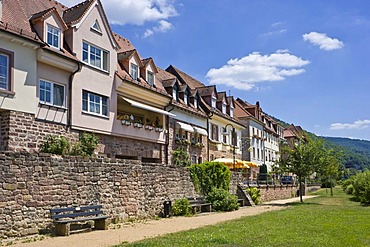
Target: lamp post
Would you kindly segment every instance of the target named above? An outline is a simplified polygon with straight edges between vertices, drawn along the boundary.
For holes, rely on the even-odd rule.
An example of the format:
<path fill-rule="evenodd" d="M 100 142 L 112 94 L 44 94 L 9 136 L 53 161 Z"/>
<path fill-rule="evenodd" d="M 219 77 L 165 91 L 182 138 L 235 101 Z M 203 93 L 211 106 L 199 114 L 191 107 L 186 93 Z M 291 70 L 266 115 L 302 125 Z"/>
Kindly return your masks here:
<path fill-rule="evenodd" d="M 235 164 L 236 166 L 235 162 L 236 158 L 235 157 L 235 129 L 233 125 L 232 124 L 228 124 L 224 127 L 226 131 L 227 129 L 227 127 L 230 126 L 232 127 L 232 138 L 233 154 L 233 168 L 235 171 Z"/>

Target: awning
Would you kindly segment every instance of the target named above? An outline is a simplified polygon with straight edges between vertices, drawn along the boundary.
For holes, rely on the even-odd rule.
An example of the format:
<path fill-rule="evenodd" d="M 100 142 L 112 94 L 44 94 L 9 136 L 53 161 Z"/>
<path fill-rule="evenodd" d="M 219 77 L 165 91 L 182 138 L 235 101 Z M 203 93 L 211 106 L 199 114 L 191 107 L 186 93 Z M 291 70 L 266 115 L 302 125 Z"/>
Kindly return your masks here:
<path fill-rule="evenodd" d="M 207 136 L 208 136 L 208 134 L 206 130 L 205 129 L 194 126 L 193 129 L 194 127 L 195 132 L 196 132 L 202 135 Z"/>
<path fill-rule="evenodd" d="M 129 99 L 126 98 L 121 96 L 122 99 L 130 104 L 131 106 L 139 108 L 150 111 L 174 117 L 175 115 L 171 113 L 158 108 L 147 105 L 133 100 Z"/>
<path fill-rule="evenodd" d="M 194 130 L 192 126 L 181 122 L 177 122 L 177 123 L 180 127 L 182 129 L 192 133 L 194 132 Z"/>

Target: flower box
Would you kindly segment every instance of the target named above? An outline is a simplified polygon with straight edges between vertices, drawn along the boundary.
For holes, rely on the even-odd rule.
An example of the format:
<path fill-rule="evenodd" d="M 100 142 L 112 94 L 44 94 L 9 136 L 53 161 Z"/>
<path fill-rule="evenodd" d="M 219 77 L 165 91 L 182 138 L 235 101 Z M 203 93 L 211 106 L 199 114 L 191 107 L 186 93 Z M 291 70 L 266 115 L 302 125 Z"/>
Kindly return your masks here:
<path fill-rule="evenodd" d="M 149 125 L 146 125 L 145 128 L 146 129 L 151 131 L 152 129 L 153 131 L 153 127 Z"/>
<path fill-rule="evenodd" d="M 158 132 L 163 132 L 163 128 L 155 128 L 155 131 Z"/>
<path fill-rule="evenodd" d="M 138 128 L 142 128 L 143 126 L 143 124 L 139 123 L 134 123 L 134 127 Z"/>
<path fill-rule="evenodd" d="M 131 122 L 127 120 L 123 120 L 121 121 L 122 125 L 130 126 L 131 124 Z"/>

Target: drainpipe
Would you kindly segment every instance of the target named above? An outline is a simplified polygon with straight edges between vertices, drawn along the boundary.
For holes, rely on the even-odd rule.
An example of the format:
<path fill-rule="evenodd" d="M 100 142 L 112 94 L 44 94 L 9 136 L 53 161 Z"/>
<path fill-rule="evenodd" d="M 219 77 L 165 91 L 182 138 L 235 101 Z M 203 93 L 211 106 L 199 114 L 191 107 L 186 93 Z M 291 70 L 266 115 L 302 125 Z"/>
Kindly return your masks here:
<path fill-rule="evenodd" d="M 169 143 L 169 117 L 167 114 L 166 119 L 166 125 L 167 129 L 166 127 L 167 132 L 166 139 L 165 152 L 165 156 L 166 162 L 165 162 L 168 166 L 169 162 L 169 153 L 168 149 Z M 165 108 L 166 110 L 166 108 L 171 106 L 173 108 L 169 110 L 167 110 L 167 112 L 171 112 L 175 107 L 171 105 L 171 103 Z"/>
<path fill-rule="evenodd" d="M 208 136 L 207 147 L 207 151 L 208 161 L 210 161 L 210 140 L 209 133 L 210 135 L 209 126 L 209 118 L 210 120 L 213 115 L 213 112 L 210 112 L 207 119 L 207 130 Z"/>
<path fill-rule="evenodd" d="M 82 65 L 79 61 L 78 64 L 77 62 L 78 68 L 69 76 L 68 91 L 68 111 L 67 128 L 71 129 L 72 125 L 72 84 L 73 78 L 75 74 L 81 71 Z"/>

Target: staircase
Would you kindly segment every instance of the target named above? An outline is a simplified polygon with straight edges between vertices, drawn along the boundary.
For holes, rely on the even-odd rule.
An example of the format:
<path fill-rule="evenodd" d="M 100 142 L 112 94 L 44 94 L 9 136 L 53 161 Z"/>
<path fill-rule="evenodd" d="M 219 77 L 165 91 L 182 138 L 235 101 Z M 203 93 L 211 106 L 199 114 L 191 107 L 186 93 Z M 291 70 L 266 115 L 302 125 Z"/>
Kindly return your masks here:
<path fill-rule="evenodd" d="M 237 188 L 237 193 L 238 199 L 243 199 L 244 201 L 244 205 L 247 206 L 255 206 L 255 204 L 252 199 L 248 192 L 247 193 L 246 188 L 241 187 L 243 186 L 238 185 Z"/>

